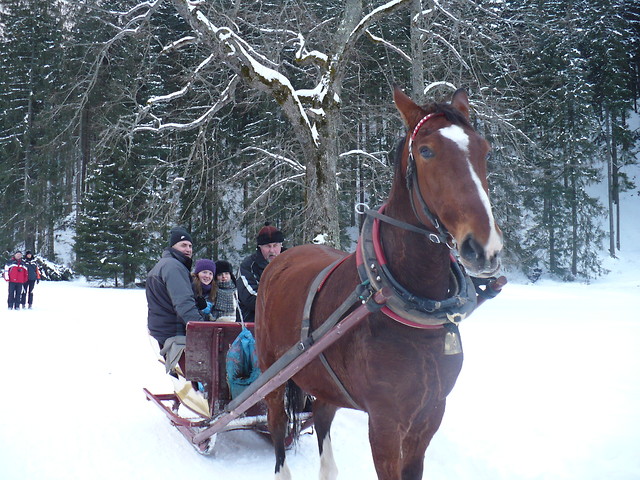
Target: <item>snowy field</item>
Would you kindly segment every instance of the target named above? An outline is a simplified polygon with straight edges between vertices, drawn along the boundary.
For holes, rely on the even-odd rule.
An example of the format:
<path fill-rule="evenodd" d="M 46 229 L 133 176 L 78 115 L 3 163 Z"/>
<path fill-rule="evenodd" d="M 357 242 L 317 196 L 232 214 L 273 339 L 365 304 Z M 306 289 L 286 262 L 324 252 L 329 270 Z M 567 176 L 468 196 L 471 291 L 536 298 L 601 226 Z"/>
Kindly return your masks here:
<path fill-rule="evenodd" d="M 465 351 L 465 365 L 449 401 L 445 419 L 426 454 L 425 480 L 519 480 L 523 479 L 634 480 L 640 479 L 640 274 L 640 254 L 607 262 L 612 273 L 590 284 L 563 284 L 545 280 L 529 285 L 512 281 L 498 298 L 484 305 L 460 327 Z M 271 479 L 274 461 L 270 444 L 253 432 L 233 432 L 220 435 L 212 456 L 198 455 L 154 405 L 144 399 L 143 386 L 162 394 L 172 390 L 146 335 L 146 303 L 143 291 L 94 288 L 79 282 L 42 282 L 35 289 L 34 310 L 0 312 L 6 367 L 0 399 L 0 480 L 203 478 L 245 480 Z M 367 437 L 366 415 L 343 409 L 338 415 L 333 428 L 334 448 L 342 479 L 375 479 Z M 294 478 L 317 478 L 318 462 L 314 437 L 306 434 L 288 459 Z"/>

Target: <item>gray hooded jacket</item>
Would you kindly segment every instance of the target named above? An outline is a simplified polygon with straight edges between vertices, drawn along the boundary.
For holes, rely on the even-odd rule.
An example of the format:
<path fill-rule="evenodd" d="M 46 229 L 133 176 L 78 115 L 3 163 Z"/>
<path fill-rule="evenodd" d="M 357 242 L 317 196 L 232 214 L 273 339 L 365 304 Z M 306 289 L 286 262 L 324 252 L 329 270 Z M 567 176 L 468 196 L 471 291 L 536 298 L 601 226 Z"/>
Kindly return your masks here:
<path fill-rule="evenodd" d="M 185 256 L 180 252 L 172 248 L 168 248 L 163 251 L 163 256 L 148 274 L 146 284 L 146 292 L 148 307 L 148 326 L 149 332 L 162 346 L 168 338 L 180 335 L 186 335 L 186 324 L 190 321 L 201 321 L 202 318 L 197 309 L 191 284 L 190 273 L 191 259 Z"/>

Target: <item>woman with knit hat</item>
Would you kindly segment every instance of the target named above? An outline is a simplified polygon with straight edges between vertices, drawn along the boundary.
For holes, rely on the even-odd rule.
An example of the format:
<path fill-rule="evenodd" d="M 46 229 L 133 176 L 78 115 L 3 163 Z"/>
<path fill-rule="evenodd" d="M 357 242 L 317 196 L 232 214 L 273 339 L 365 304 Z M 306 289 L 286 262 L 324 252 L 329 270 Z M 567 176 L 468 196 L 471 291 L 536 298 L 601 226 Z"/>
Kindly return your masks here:
<path fill-rule="evenodd" d="M 213 306 L 216 300 L 218 286 L 214 280 L 216 272 L 216 265 L 211 259 L 200 259 L 196 261 L 194 272 L 192 275 L 192 286 L 197 306 L 201 314 L 205 320 L 213 320 L 211 315 Z"/>
<path fill-rule="evenodd" d="M 217 294 L 215 303 L 211 312 L 215 321 L 227 321 L 234 322 L 238 319 L 236 314 L 238 306 L 236 283 L 235 277 L 233 273 L 231 264 L 228 261 L 220 260 L 215 263 L 216 272 Z"/>

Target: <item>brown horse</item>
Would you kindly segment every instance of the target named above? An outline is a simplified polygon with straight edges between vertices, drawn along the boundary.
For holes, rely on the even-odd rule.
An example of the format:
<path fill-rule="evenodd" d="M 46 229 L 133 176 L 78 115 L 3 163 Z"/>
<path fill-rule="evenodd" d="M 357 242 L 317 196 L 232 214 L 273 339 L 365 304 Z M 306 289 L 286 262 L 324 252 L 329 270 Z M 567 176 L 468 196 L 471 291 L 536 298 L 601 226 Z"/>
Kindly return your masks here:
<path fill-rule="evenodd" d="M 293 377 L 294 383 L 313 397 L 313 413 L 321 459 L 320 479 L 336 479 L 337 469 L 332 454 L 329 431 L 336 411 L 339 407 L 356 408 L 368 413 L 370 443 L 378 479 L 422 479 L 425 451 L 443 418 L 446 396 L 452 390 L 463 361 L 456 324 L 476 307 L 476 293 L 465 270 L 475 277 L 491 277 L 498 269 L 502 238 L 490 208 L 486 171 L 487 142 L 475 132 L 469 122 L 468 95 L 462 90 L 456 91 L 450 104 L 433 104 L 420 107 L 397 88 L 393 99 L 409 130 L 397 154 L 394 182 L 384 209 L 368 211 L 356 254 L 349 254 L 321 245 L 305 245 L 289 249 L 272 261 L 262 274 L 256 308 L 256 335 L 260 364 L 263 371 L 304 337 L 302 317 L 310 318 L 308 331 L 316 330 L 359 285 L 373 292 L 385 286 L 395 292 L 383 309 L 372 313 Z M 267 396 L 268 422 L 276 453 L 276 479 L 291 478 L 285 462 L 285 435 L 289 424 L 285 408 L 285 389 L 284 385 Z"/>

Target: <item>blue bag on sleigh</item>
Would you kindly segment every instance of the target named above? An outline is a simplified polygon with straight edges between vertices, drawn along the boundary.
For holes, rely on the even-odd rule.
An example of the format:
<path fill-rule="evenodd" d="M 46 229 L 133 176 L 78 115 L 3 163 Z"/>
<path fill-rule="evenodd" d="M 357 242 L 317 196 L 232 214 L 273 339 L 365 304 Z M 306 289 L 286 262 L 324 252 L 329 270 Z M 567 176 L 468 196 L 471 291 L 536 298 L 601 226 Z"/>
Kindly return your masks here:
<path fill-rule="evenodd" d="M 227 380 L 232 398 L 235 398 L 261 374 L 258 364 L 257 354 L 255 344 L 255 339 L 249 330 L 243 327 L 242 331 L 234 341 L 228 351 L 226 358 L 226 362 Z"/>

